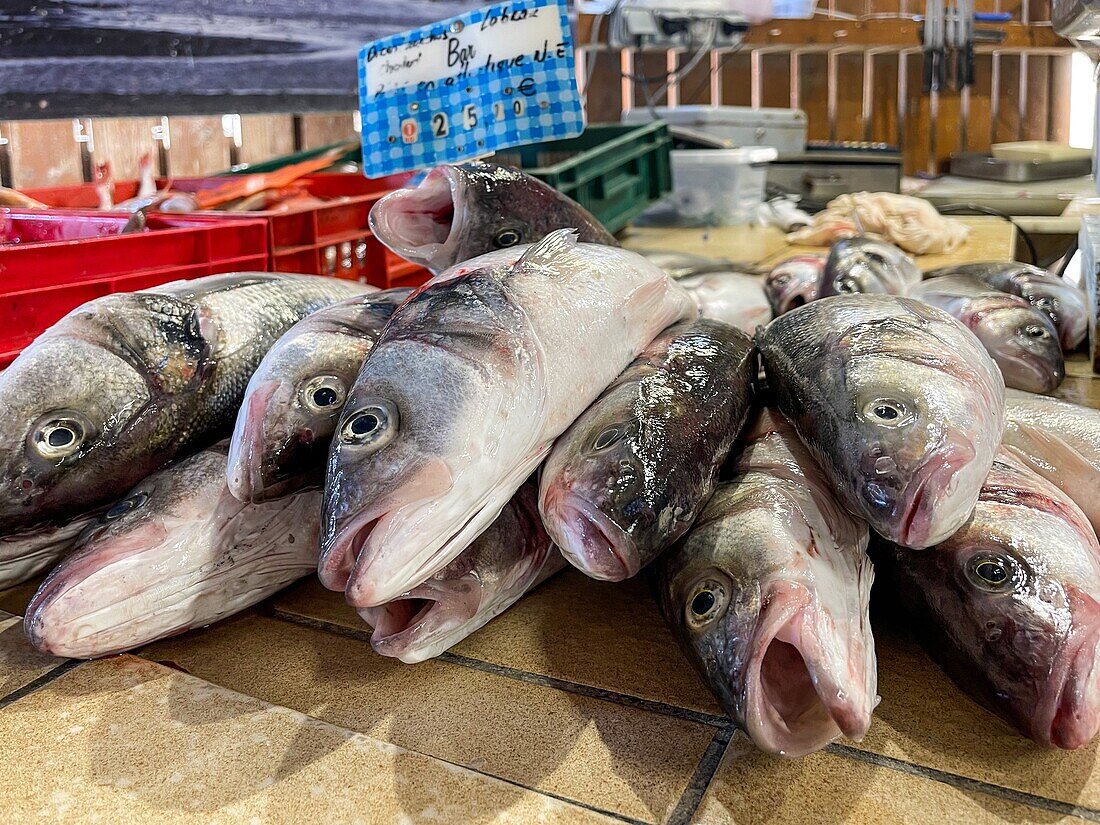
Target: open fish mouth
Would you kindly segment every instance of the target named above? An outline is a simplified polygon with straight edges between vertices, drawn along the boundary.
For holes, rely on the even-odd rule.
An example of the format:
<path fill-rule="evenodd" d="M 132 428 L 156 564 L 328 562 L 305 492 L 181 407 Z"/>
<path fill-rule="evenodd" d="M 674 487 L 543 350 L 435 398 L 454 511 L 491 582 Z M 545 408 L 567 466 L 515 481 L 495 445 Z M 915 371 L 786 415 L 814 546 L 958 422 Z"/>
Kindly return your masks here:
<path fill-rule="evenodd" d="M 864 663 L 853 658 L 846 644 L 835 638 L 821 638 L 821 629 L 836 627 L 833 618 L 827 616 L 816 622 L 814 613 L 821 610 L 811 593 L 802 585 L 785 582 L 774 586 L 766 598 L 753 640 L 753 648 L 745 670 L 745 718 L 747 732 L 757 746 L 770 752 L 789 757 L 801 756 L 819 749 L 842 734 L 857 741 L 864 736 L 870 724 L 875 698 L 868 690 Z"/>
<path fill-rule="evenodd" d="M 901 521 L 895 540 L 904 547 L 922 549 L 942 541 L 959 528 L 965 519 L 965 515 L 960 519 L 944 518 L 943 511 L 949 508 L 949 500 L 961 487 L 957 481 L 958 474 L 971 464 L 976 454 L 972 444 L 960 442 L 952 442 L 944 448 L 936 451 L 923 465 L 914 480 L 907 504 L 903 509 Z"/>
<path fill-rule="evenodd" d="M 1076 630 L 1067 641 L 1064 649 L 1066 654 L 1041 695 L 1033 719 L 1033 737 L 1044 745 L 1065 749 L 1077 749 L 1089 744 L 1100 729 L 1100 606 L 1090 597 L 1067 584 L 1066 590 L 1070 600 Z"/>
<path fill-rule="evenodd" d="M 561 494 L 550 488 L 542 506 L 548 517 L 546 521 L 548 531 L 564 556 L 575 566 L 593 578 L 608 581 L 620 581 L 635 576 L 640 568 L 637 550 L 633 541 L 623 530 L 596 507 L 578 495 L 568 492 Z"/>
<path fill-rule="evenodd" d="M 377 237 L 390 248 L 406 259 L 439 271 L 451 264 L 452 252 L 459 242 L 463 224 L 465 188 L 458 174 L 449 166 L 439 166 L 429 172 L 417 187 L 397 190 L 382 198 L 371 211 L 370 224 Z"/>
<path fill-rule="evenodd" d="M 1022 352 L 999 354 L 996 360 L 1003 373 L 1007 385 L 1017 389 L 1040 394 L 1051 392 L 1061 384 L 1065 376 L 1064 362 L 1060 360 L 1055 361 L 1033 353 Z"/>
<path fill-rule="evenodd" d="M 482 600 L 482 586 L 473 576 L 465 576 L 455 580 L 430 580 L 396 599 L 379 606 L 359 609 L 359 615 L 373 628 L 371 646 L 379 654 L 396 658 L 406 663 L 416 663 L 431 658 L 451 646 L 452 641 L 465 636 L 465 626 L 476 617 Z"/>

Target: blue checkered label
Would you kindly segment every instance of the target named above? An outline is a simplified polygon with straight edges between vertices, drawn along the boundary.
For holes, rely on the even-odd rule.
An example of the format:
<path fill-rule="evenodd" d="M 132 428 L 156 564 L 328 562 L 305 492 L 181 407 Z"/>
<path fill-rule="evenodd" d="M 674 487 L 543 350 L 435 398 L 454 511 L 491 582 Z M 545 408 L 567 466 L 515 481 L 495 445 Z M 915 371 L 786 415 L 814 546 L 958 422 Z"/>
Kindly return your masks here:
<path fill-rule="evenodd" d="M 362 122 L 363 171 L 369 178 L 476 157 L 512 146 L 578 136 L 584 129 L 584 117 L 575 79 L 573 43 L 564 0 L 523 0 L 491 6 L 369 43 L 359 53 L 359 93 Z"/>

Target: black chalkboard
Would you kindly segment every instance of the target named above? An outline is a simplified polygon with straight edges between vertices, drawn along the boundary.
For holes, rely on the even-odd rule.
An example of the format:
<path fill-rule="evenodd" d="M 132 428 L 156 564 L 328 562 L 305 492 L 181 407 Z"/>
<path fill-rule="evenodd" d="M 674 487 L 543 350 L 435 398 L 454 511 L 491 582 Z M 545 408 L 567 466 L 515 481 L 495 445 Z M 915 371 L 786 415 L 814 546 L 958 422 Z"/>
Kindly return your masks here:
<path fill-rule="evenodd" d="M 438 20 L 487 4 L 487 0 L 37 0 L 0 0 L 0 119 L 50 118 L 98 115 L 169 115 L 266 112 L 298 112 L 343 109 L 355 106 L 357 50 L 363 43 L 387 34 Z"/>

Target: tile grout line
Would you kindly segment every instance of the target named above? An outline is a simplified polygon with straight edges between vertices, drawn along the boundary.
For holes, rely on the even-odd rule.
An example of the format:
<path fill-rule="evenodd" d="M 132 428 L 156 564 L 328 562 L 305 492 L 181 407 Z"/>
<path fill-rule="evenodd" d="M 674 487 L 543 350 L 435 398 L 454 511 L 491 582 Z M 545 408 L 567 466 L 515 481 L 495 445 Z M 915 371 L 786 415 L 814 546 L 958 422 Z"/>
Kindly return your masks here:
<path fill-rule="evenodd" d="M 692 821 L 703 798 L 720 765 L 726 751 L 736 731 L 736 727 L 730 722 L 715 733 L 681 797 L 667 821 L 666 825 L 687 825 Z"/>
<path fill-rule="evenodd" d="M 718 728 L 724 728 L 729 721 L 726 717 L 678 707 L 666 703 L 590 686 L 492 663 L 450 652 L 446 652 L 437 657 L 438 660 L 522 682 L 554 689 L 700 724 Z M 273 615 L 277 619 L 369 642 L 370 633 L 340 626 L 329 622 L 286 613 L 276 608 Z"/>
<path fill-rule="evenodd" d="M 34 692 L 86 662 L 82 660 L 70 659 L 64 661 L 27 684 L 0 698 L 0 711 L 20 699 Z"/>
<path fill-rule="evenodd" d="M 830 753 L 934 781 L 965 790 L 974 791 L 1015 803 L 1064 815 L 1069 815 L 1100 822 L 1100 811 L 1060 801 L 949 772 L 833 742 L 824 749 Z"/>

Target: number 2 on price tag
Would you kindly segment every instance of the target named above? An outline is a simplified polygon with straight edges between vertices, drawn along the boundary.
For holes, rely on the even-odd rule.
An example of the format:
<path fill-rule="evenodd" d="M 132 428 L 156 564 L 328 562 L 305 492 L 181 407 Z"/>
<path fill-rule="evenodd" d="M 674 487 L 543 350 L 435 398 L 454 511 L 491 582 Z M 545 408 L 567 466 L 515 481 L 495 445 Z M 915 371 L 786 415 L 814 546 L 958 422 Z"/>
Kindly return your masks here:
<path fill-rule="evenodd" d="M 449 131 L 448 119 L 445 113 L 441 112 L 435 112 L 431 118 L 432 130 L 435 137 L 444 137 L 448 135 Z"/>

